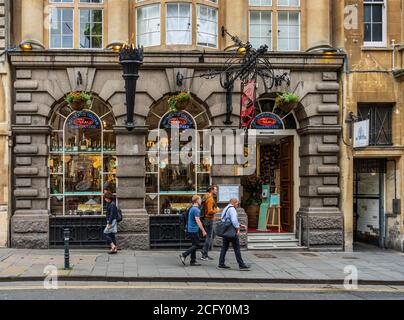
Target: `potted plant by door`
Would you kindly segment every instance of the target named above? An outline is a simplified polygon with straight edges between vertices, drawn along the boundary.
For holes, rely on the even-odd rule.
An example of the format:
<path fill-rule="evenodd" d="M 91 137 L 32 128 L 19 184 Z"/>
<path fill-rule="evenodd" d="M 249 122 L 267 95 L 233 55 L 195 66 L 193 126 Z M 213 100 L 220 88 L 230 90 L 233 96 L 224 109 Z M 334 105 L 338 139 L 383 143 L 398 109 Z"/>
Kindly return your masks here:
<path fill-rule="evenodd" d="M 299 96 L 293 93 L 289 92 L 286 92 L 281 95 L 278 94 L 278 96 L 275 100 L 275 108 L 279 108 L 281 110 L 286 113 L 288 113 L 297 107 L 298 104 L 300 100 Z"/>
<path fill-rule="evenodd" d="M 260 177 L 255 176 L 251 176 L 246 180 L 246 184 L 244 186 L 245 191 L 247 192 L 249 196 L 247 200 L 246 200 L 244 204 L 244 208 L 247 214 L 248 218 L 248 225 L 252 228 L 258 228 L 258 223 L 260 206 L 262 201 L 261 197 L 262 187 L 262 181 Z"/>
<path fill-rule="evenodd" d="M 69 93 L 65 98 L 65 100 L 73 110 L 78 111 L 82 110 L 85 106 L 91 105 L 92 99 L 92 95 L 86 92 L 82 91 L 76 91 Z"/>

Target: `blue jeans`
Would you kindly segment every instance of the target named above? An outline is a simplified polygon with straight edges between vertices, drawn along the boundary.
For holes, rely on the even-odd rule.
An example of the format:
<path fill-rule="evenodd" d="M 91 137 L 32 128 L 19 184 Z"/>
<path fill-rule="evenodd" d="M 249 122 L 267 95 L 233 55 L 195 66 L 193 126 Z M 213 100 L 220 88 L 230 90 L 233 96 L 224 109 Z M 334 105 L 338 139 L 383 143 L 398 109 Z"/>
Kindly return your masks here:
<path fill-rule="evenodd" d="M 202 255 L 205 257 L 209 256 L 208 255 L 208 253 L 212 248 L 213 241 L 215 236 L 214 229 L 214 221 L 213 219 L 211 220 L 205 220 L 204 225 L 205 230 L 207 234 L 205 241 L 204 246 L 202 250 Z"/>
<path fill-rule="evenodd" d="M 225 257 L 227 252 L 229 248 L 231 242 L 235 253 L 236 259 L 240 267 L 245 265 L 245 264 L 241 256 L 241 250 L 240 245 L 239 238 L 237 235 L 237 237 L 233 239 L 223 238 L 223 244 L 221 250 L 219 262 L 219 265 L 225 265 Z"/>
<path fill-rule="evenodd" d="M 117 242 L 116 241 L 116 234 L 114 233 L 104 233 L 104 236 L 106 240 L 108 245 L 111 245 L 112 242 L 116 247 Z"/>

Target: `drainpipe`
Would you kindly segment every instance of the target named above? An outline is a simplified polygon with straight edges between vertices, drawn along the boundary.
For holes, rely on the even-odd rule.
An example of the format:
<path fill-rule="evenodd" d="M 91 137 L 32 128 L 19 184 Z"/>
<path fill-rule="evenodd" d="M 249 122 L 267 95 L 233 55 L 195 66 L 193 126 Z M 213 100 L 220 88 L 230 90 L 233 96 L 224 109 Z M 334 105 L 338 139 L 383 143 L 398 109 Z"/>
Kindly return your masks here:
<path fill-rule="evenodd" d="M 396 48 L 400 46 L 399 45 L 395 43 L 395 39 L 392 39 L 391 42 L 392 50 L 393 48 L 392 55 L 392 71 L 395 71 L 396 69 Z"/>
<path fill-rule="evenodd" d="M 393 162 L 394 162 L 394 199 L 397 199 L 397 161 L 395 160 L 387 160 L 386 163 Z M 384 233 L 385 231 L 384 238 L 384 242 L 383 244 L 384 248 L 387 248 L 386 244 L 386 240 L 388 232 L 388 217 L 384 216 L 387 218 L 385 218 Z"/>

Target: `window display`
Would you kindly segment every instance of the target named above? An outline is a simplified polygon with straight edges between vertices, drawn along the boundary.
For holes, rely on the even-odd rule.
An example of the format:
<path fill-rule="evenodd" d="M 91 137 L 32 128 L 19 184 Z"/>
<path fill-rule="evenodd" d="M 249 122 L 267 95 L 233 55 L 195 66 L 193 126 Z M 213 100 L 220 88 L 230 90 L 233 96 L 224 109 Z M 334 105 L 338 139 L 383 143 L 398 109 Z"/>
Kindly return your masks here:
<path fill-rule="evenodd" d="M 197 194 L 201 195 L 205 193 L 210 183 L 211 161 L 211 156 L 209 148 L 204 146 L 206 132 L 202 131 L 209 125 L 209 119 L 204 109 L 196 103 L 190 102 L 189 104 L 181 106 L 176 110 L 168 111 L 159 104 L 155 105 L 147 121 L 149 126 L 152 131 L 146 144 L 147 149 L 146 166 L 146 208 L 150 214 L 179 214 L 190 206 L 192 196 Z M 167 105 L 167 99 L 160 103 Z"/>
<path fill-rule="evenodd" d="M 114 119 L 109 109 L 101 100 L 95 98 L 88 110 L 78 111 L 69 110 L 69 105 L 62 105 L 52 116 L 53 131 L 50 140 L 50 157 L 49 161 L 50 173 L 50 190 L 51 194 L 50 207 L 52 215 L 103 215 L 103 193 L 107 190 L 116 194 L 116 178 L 117 158 L 115 153 L 116 149 L 116 141 L 114 133 L 111 129 L 115 123 Z"/>

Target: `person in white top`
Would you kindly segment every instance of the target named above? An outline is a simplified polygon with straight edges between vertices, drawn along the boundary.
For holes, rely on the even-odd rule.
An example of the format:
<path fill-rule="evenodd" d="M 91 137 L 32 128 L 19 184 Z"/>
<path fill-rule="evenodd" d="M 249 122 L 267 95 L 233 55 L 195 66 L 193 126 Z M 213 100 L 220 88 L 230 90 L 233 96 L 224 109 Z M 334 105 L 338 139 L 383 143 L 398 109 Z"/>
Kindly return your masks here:
<path fill-rule="evenodd" d="M 232 243 L 236 258 L 237 262 L 238 262 L 240 271 L 249 271 L 250 267 L 245 264 L 241 256 L 241 252 L 239 238 L 241 229 L 246 229 L 247 227 L 239 223 L 238 218 L 237 209 L 239 205 L 238 199 L 231 199 L 229 205 L 222 211 L 221 219 L 223 222 L 229 219 L 232 223 L 237 232 L 237 236 L 233 239 L 223 238 L 223 244 L 221 250 L 219 262 L 219 268 L 224 269 L 230 269 L 230 267 L 225 264 L 225 257 L 227 252 L 229 248 L 230 243 Z"/>

